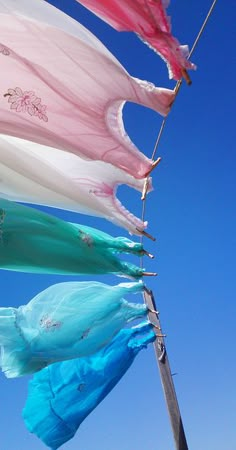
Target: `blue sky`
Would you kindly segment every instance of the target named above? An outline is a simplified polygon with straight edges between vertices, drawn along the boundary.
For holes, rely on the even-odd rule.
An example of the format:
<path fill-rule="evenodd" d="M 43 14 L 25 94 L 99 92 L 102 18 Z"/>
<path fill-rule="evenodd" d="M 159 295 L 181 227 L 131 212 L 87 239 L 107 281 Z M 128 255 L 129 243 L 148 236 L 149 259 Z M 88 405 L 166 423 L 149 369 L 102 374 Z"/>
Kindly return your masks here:
<path fill-rule="evenodd" d="M 235 22 L 233 18 L 234 0 L 218 3 L 192 59 L 199 69 L 191 75 L 193 83 L 191 87 L 183 85 L 168 120 L 159 150 L 163 160 L 153 174 L 154 192 L 149 195 L 147 206 L 148 229 L 157 239 L 155 244 L 147 239 L 145 247 L 157 256 L 154 261 L 145 260 L 146 269 L 159 272 L 159 277 L 147 281 L 155 294 L 163 328 L 167 336 L 166 343 L 172 370 L 177 373 L 174 379 L 190 450 L 236 450 L 235 414 L 236 406 L 235 387 L 236 364 L 234 355 L 235 331 L 235 227 L 236 223 L 235 202 L 235 115 L 234 110 L 236 65 L 235 60 Z M 68 450 L 173 450 L 174 446 L 153 350 L 151 346 L 138 356 L 132 368 L 109 396 L 84 422 L 75 438 L 61 448 Z M 99 37 L 123 64 L 131 75 L 151 81 L 160 86 L 173 87 L 175 82 L 169 81 L 165 64 L 131 33 L 118 33 L 72 0 L 50 0 L 52 4 L 66 10 Z M 28 378 L 9 380 L 0 374 L 1 403 L 0 416 L 2 450 L 42 450 L 46 447 L 25 429 L 21 413 L 26 397 Z M 39 291 L 56 282 L 78 279 L 75 277 L 43 276 L 1 271 L 1 306 L 18 306 L 27 302 Z M 210 5 L 206 0 L 173 2 L 168 10 L 172 17 L 173 34 L 183 43 L 192 44 Z M 134 105 L 126 105 L 124 114 L 126 129 L 138 147 L 150 157 L 162 119 L 153 112 Z M 102 220 L 61 211 L 50 211 L 69 221 L 91 225 L 115 235 L 127 235 L 122 230 Z M 138 194 L 123 186 L 119 191 L 126 205 L 138 216 L 142 212 Z M 123 280 L 112 276 L 85 278 L 99 280 L 114 284 Z"/>

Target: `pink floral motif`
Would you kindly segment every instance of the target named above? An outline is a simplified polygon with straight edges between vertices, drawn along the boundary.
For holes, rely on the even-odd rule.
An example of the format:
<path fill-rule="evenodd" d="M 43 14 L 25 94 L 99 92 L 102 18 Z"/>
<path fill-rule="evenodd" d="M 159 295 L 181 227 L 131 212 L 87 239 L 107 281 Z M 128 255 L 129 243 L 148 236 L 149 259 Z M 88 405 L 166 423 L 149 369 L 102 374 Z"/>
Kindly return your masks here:
<path fill-rule="evenodd" d="M 47 109 L 46 105 L 39 104 L 34 115 L 38 117 L 42 120 L 46 122 L 48 121 L 48 117 L 46 115 L 46 107 Z"/>
<path fill-rule="evenodd" d="M 51 319 L 47 314 L 40 319 L 40 326 L 43 328 L 45 328 L 45 331 L 55 331 L 55 330 L 60 328 L 62 324 L 60 323 L 62 322 L 56 322 Z"/>
<path fill-rule="evenodd" d="M 0 53 L 1 53 L 5 56 L 9 56 L 10 54 L 10 52 L 4 45 L 0 44 Z"/>
<path fill-rule="evenodd" d="M 96 195 L 98 197 L 108 197 L 113 195 L 113 189 L 107 184 L 103 182 L 99 183 L 97 181 L 97 183 L 89 179 L 83 178 L 81 178 L 76 180 L 80 182 L 80 185 L 84 185 L 89 187 L 92 189 L 89 189 L 89 193 L 92 194 Z"/>
<path fill-rule="evenodd" d="M 93 245 L 93 240 L 91 236 L 89 234 L 85 233 L 81 230 L 79 230 L 81 240 L 89 246 L 87 247 L 92 247 Z"/>
<path fill-rule="evenodd" d="M 14 89 L 8 89 L 8 90 L 4 97 L 8 97 L 8 102 L 12 105 L 9 107 L 17 112 L 26 112 L 32 116 L 36 116 L 37 117 L 45 122 L 48 122 L 48 118 L 46 114 L 46 105 L 41 105 L 41 99 L 35 95 L 34 91 L 22 91 L 22 89 L 18 87 Z"/>

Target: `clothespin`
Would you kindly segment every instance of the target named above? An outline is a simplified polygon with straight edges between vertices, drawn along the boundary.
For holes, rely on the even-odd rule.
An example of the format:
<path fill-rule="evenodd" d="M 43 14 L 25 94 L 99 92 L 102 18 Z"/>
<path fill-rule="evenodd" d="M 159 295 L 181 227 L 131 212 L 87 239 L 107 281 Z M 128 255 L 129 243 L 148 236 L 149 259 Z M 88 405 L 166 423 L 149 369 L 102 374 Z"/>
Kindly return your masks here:
<path fill-rule="evenodd" d="M 149 258 L 154 259 L 154 255 L 151 254 L 145 250 L 144 249 L 142 253 L 144 253 L 142 254 L 148 256 Z"/>
<path fill-rule="evenodd" d="M 143 272 L 142 275 L 145 276 L 156 276 L 159 274 L 152 272 Z"/>
<path fill-rule="evenodd" d="M 136 230 L 142 235 L 152 240 L 152 241 L 156 241 L 156 238 L 151 235 L 145 231 L 144 230 L 140 230 L 140 229 L 136 227 Z"/>
<path fill-rule="evenodd" d="M 187 69 L 182 69 L 182 75 L 188 85 L 191 85 L 192 83 L 191 79 L 187 71 L 185 70 Z"/>

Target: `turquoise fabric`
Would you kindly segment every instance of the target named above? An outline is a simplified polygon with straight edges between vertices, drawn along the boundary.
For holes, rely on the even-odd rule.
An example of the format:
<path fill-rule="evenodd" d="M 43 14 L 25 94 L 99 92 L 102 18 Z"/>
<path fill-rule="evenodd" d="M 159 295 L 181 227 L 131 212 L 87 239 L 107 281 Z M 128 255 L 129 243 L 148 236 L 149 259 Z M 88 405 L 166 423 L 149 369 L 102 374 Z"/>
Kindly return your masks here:
<path fill-rule="evenodd" d="M 155 335 L 150 324 L 145 323 L 133 328 L 121 330 L 110 344 L 91 357 L 77 359 L 54 364 L 34 375 L 33 379 L 29 384 L 28 396 L 23 413 L 25 423 L 30 432 L 35 433 L 50 449 L 55 450 L 74 436 L 81 423 L 109 393 L 119 381 L 131 365 L 139 351 L 155 340 Z M 139 333 L 145 335 L 139 338 Z"/>
<path fill-rule="evenodd" d="M 0 365 L 8 378 L 16 377 L 35 372 L 52 363 L 63 360 L 86 356 L 95 353 L 104 346 L 131 320 L 146 316 L 148 308 L 143 304 L 130 303 L 123 299 L 124 295 L 143 291 L 143 282 L 123 283 L 116 286 L 111 286 L 96 282 L 68 282 L 54 285 L 41 292 L 26 305 L 15 308 L 0 308 L 0 344 L 1 350 Z"/>
<path fill-rule="evenodd" d="M 141 255 L 143 251 L 142 245 L 121 237 L 114 238 L 93 228 L 72 224 L 33 208 L 24 206 L 4 199 L 0 199 L 0 268 L 26 272 L 64 274 L 76 275 L 81 274 L 99 274 L 112 273 L 137 279 L 141 277 L 144 270 L 132 264 L 120 260 L 116 254 L 121 252 Z"/>

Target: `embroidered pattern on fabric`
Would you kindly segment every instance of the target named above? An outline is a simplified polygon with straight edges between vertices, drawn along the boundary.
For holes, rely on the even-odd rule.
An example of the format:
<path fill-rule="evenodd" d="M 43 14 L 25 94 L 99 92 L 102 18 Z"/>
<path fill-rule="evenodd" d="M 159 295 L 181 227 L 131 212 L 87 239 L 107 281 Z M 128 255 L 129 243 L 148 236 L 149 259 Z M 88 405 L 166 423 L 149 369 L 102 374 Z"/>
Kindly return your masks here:
<path fill-rule="evenodd" d="M 25 112 L 32 116 L 38 117 L 39 119 L 45 121 L 43 122 L 48 122 L 48 118 L 46 114 L 46 110 L 47 106 L 41 104 L 41 99 L 35 95 L 34 91 L 22 91 L 22 89 L 18 87 L 14 89 L 8 89 L 7 93 L 4 94 L 4 97 L 8 97 L 8 103 L 11 103 L 10 109 L 14 110 L 17 112 Z"/>
<path fill-rule="evenodd" d="M 82 185 L 90 187 L 89 192 L 89 194 L 93 194 L 97 196 L 98 197 L 108 197 L 113 195 L 113 189 L 107 184 L 103 182 L 99 183 L 97 181 L 97 183 L 89 179 L 83 178 L 79 178 L 75 180 L 78 181 L 79 181 L 80 185 Z"/>
<path fill-rule="evenodd" d="M 10 54 L 10 52 L 4 45 L 0 44 L 0 53 L 4 55 L 5 56 L 9 56 Z"/>
<path fill-rule="evenodd" d="M 83 332 L 80 339 L 81 340 L 85 339 L 88 335 L 90 331 L 90 328 L 89 328 Z"/>
<path fill-rule="evenodd" d="M 0 209 L 0 241 L 2 244 L 3 240 L 3 232 L 2 225 L 3 225 L 6 214 L 6 212 L 2 209 Z"/>
<path fill-rule="evenodd" d="M 82 230 L 79 230 L 80 236 L 79 236 L 82 241 L 86 244 L 87 244 L 88 247 L 92 247 L 93 245 L 93 241 L 92 237 L 88 234 L 84 233 Z"/>
<path fill-rule="evenodd" d="M 46 332 L 53 331 L 54 331 L 60 328 L 62 324 L 61 322 L 57 322 L 52 320 L 47 314 L 40 319 L 40 326 L 45 329 Z"/>

